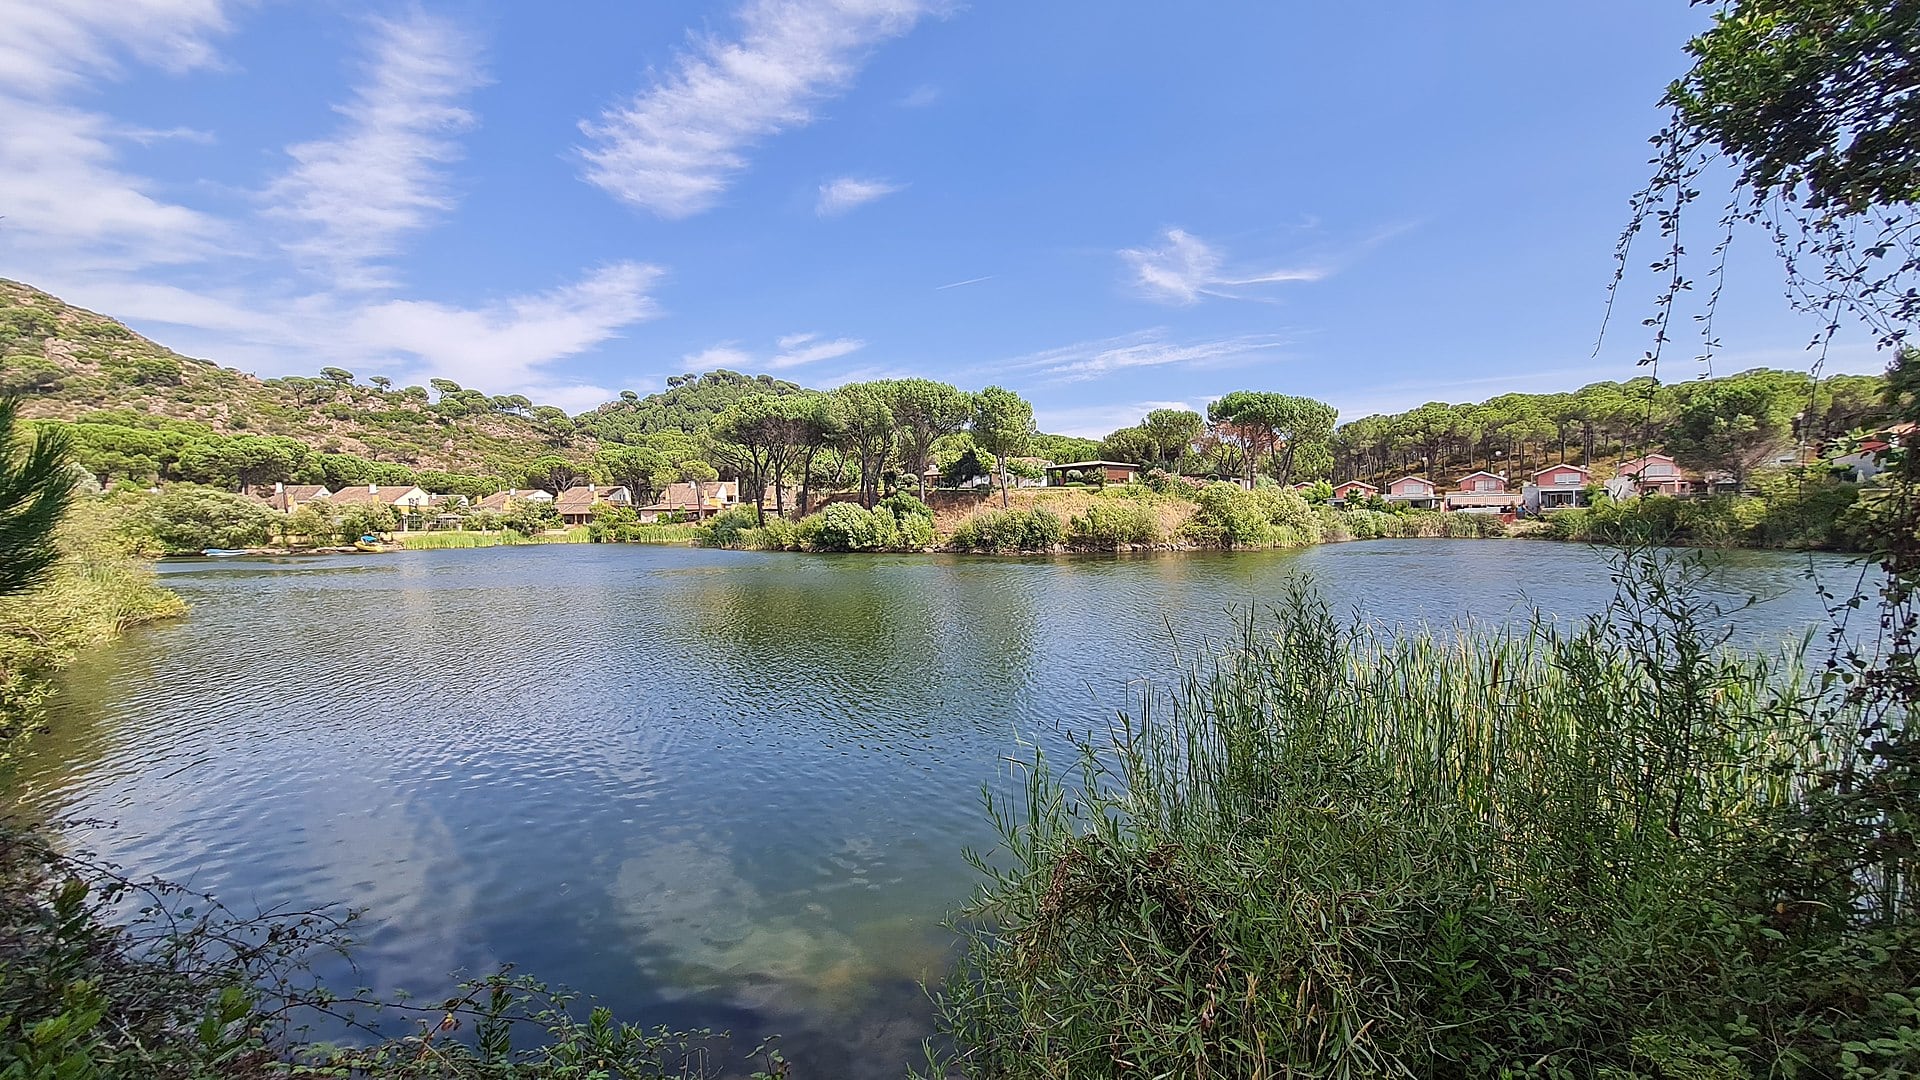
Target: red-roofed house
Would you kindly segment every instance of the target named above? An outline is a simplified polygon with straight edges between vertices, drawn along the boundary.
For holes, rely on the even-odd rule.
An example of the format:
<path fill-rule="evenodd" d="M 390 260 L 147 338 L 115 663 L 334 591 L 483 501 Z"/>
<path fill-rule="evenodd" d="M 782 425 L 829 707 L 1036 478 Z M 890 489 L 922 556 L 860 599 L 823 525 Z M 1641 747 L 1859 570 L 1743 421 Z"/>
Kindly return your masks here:
<path fill-rule="evenodd" d="M 555 499 L 555 508 L 566 525 L 583 525 L 591 522 L 594 506 L 600 502 L 618 506 L 632 506 L 632 500 L 629 490 L 623 486 L 601 486 L 590 484 L 566 489 Z"/>
<path fill-rule="evenodd" d="M 323 485 L 301 485 L 276 482 L 270 487 L 262 485 L 251 490 L 249 494 L 265 502 L 270 508 L 290 514 L 301 506 L 318 499 L 329 498 L 330 490 Z"/>
<path fill-rule="evenodd" d="M 1407 475 L 1389 483 L 1385 499 L 1389 502 L 1400 503 L 1416 509 L 1435 509 L 1438 504 L 1436 487 L 1431 481 L 1419 476 Z"/>
<path fill-rule="evenodd" d="M 1507 477 L 1485 471 L 1476 471 L 1457 479 L 1454 489 L 1445 494 L 1445 507 L 1450 510 L 1464 510 L 1469 509 L 1511 511 L 1518 508 L 1523 498 L 1522 493 L 1509 491 Z"/>
<path fill-rule="evenodd" d="M 1584 489 L 1591 481 L 1590 471 L 1584 467 L 1563 463 L 1536 471 L 1525 490 L 1524 504 L 1531 512 L 1579 506 L 1584 503 Z"/>
<path fill-rule="evenodd" d="M 1617 469 L 1617 476 L 1633 480 L 1640 495 L 1653 495 L 1686 496 L 1692 494 L 1693 482 L 1684 476 L 1673 458 L 1664 454 L 1647 454 L 1642 457 L 1622 462 Z"/>
<path fill-rule="evenodd" d="M 1377 494 L 1379 489 L 1371 484 L 1356 480 L 1349 480 L 1334 487 L 1334 501 L 1345 503 L 1351 501 L 1364 500 Z"/>

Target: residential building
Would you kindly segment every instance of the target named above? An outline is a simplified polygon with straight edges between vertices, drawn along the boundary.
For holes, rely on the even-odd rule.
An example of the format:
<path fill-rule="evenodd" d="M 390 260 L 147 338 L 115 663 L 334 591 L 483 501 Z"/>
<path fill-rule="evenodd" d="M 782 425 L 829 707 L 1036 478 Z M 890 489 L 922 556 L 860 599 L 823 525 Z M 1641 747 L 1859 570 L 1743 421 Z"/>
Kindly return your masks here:
<path fill-rule="evenodd" d="M 738 483 L 731 481 L 711 481 L 698 485 L 688 482 L 670 484 L 663 490 L 655 501 L 638 509 L 638 519 L 644 523 L 653 523 L 672 516 L 680 516 L 694 520 L 702 520 L 738 504 Z"/>
<path fill-rule="evenodd" d="M 1070 471 L 1085 475 L 1091 471 L 1100 475 L 1106 483 L 1131 483 L 1136 481 L 1142 469 L 1138 464 L 1096 460 L 1050 465 L 1045 468 L 1051 485 L 1065 484 L 1065 474 Z"/>
<path fill-rule="evenodd" d="M 417 486 L 409 485 L 370 485 L 347 487 L 331 494 L 328 498 L 329 505 L 339 509 L 355 506 L 382 505 L 392 508 L 398 516 L 400 530 L 405 531 L 424 518 L 432 509 L 430 494 Z"/>
<path fill-rule="evenodd" d="M 550 504 L 555 500 L 552 494 L 540 489 L 510 489 L 481 498 L 476 507 L 497 513 L 505 511 L 512 502 L 521 501 Z"/>
<path fill-rule="evenodd" d="M 1333 487 L 1334 501 L 1344 504 L 1355 501 L 1362 501 L 1378 494 L 1379 489 L 1375 486 L 1359 480 L 1349 480 Z"/>
<path fill-rule="evenodd" d="M 1586 467 L 1562 463 L 1536 471 L 1524 489 L 1523 505 L 1531 512 L 1580 506 L 1585 504 L 1584 490 L 1591 482 L 1591 473 Z"/>
<path fill-rule="evenodd" d="M 331 493 L 325 485 L 304 485 L 276 482 L 270 486 L 262 485 L 254 488 L 248 493 L 266 503 L 270 508 L 285 513 L 291 513 L 300 507 L 317 499 L 326 499 Z"/>
<path fill-rule="evenodd" d="M 1621 462 L 1615 475 L 1633 480 L 1638 495 L 1664 495 L 1682 497 L 1693 494 L 1694 483 L 1684 475 L 1673 457 L 1656 453 Z"/>
<path fill-rule="evenodd" d="M 1391 482 L 1384 497 L 1388 502 L 1400 504 L 1417 509 L 1436 509 L 1439 501 L 1435 484 L 1423 477 L 1408 475 Z"/>
<path fill-rule="evenodd" d="M 1522 493 L 1509 490 L 1507 477 L 1482 470 L 1467 474 L 1456 481 L 1453 489 L 1444 494 L 1444 508 L 1450 510 L 1469 510 L 1503 512 L 1512 512 L 1518 509 L 1523 499 Z"/>
<path fill-rule="evenodd" d="M 633 501 L 629 490 L 623 486 L 602 486 L 591 484 L 565 489 L 555 500 L 555 507 L 565 525 L 584 525 L 591 521 L 596 504 L 603 503 L 615 506 L 633 506 Z"/>

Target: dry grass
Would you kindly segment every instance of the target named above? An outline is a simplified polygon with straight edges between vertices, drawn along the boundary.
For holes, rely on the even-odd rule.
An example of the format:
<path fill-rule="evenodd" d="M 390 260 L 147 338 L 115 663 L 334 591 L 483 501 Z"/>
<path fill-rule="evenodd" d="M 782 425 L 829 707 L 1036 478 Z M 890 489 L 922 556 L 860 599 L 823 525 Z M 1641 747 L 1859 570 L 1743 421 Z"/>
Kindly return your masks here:
<path fill-rule="evenodd" d="M 1007 505 L 1014 510 L 1046 509 L 1067 522 L 1098 502 L 1124 498 L 1112 488 L 1103 491 L 1074 487 L 1011 489 Z M 976 504 L 955 506 L 946 501 L 957 493 L 941 492 L 941 504 L 935 508 L 935 526 L 937 535 L 948 536 L 964 521 L 981 511 L 1001 508 L 999 492 L 983 495 Z M 1195 504 L 1170 496 L 1153 496 L 1148 502 L 1158 515 L 1162 536 L 1177 537 L 1183 525 L 1194 515 Z"/>

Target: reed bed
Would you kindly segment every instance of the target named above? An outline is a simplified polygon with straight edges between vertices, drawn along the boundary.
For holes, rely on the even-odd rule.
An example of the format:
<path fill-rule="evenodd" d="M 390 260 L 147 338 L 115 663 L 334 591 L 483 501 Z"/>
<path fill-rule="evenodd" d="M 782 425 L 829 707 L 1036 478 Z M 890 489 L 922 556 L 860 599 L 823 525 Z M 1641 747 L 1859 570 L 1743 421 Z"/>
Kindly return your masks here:
<path fill-rule="evenodd" d="M 1641 553 L 1618 567 L 1619 597 L 1607 615 L 1566 628 L 1543 620 L 1513 632 L 1464 627 L 1407 634 L 1340 622 L 1307 586 L 1246 625 L 1238 646 L 1208 654 L 1175 688 L 1151 693 L 1063 774 L 1036 751 L 1019 792 L 987 800 L 1003 844 L 970 856 L 984 882 L 960 919 L 967 954 L 937 996 L 951 1050 L 929 1069 L 963 1077 L 1892 1076 L 1919 1064 L 1920 938 L 1911 878 L 1853 859 L 1887 824 L 1834 810 L 1833 771 L 1849 759 L 1856 718 L 1803 667 L 1800 649 L 1759 657 L 1726 650 L 1725 611 L 1701 597 L 1698 562 Z"/>

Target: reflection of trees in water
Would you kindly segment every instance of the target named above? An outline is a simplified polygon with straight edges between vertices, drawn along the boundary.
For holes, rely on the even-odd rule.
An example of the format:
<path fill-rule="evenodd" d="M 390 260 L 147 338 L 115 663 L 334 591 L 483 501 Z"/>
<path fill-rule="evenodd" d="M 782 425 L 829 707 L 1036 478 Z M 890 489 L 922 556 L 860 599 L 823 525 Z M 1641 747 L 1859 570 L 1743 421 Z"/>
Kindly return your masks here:
<path fill-rule="evenodd" d="M 992 574 L 975 575 L 949 561 L 926 558 L 780 556 L 730 569 L 729 574 L 690 576 L 663 600 L 686 613 L 693 649 L 712 676 L 730 681 L 722 693 L 739 693 L 744 715 L 806 715 L 870 731 L 965 728 L 990 720 L 1005 731 L 1006 702 L 1030 682 L 1036 616 L 1033 595 L 1002 566 L 981 566 Z"/>

